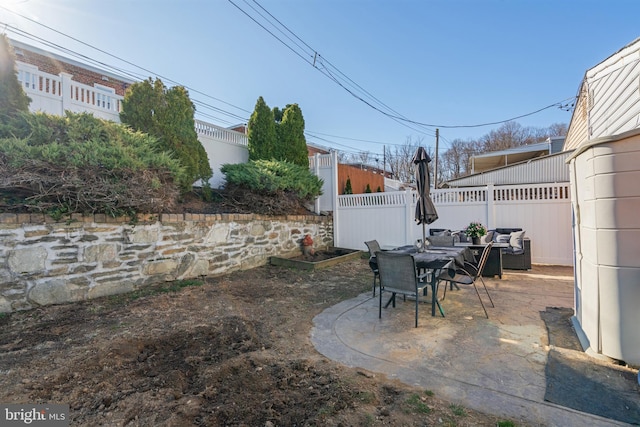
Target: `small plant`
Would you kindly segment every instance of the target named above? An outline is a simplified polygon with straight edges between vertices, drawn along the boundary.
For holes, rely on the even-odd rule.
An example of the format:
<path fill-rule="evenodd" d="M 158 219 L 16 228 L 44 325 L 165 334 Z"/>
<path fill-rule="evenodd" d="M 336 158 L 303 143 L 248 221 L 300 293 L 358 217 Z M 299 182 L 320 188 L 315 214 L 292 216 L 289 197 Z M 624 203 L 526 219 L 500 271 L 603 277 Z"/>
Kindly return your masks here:
<path fill-rule="evenodd" d="M 51 218 L 56 221 L 60 221 L 65 215 L 69 213 L 69 209 L 68 206 L 64 205 L 60 205 L 60 206 L 53 208 L 49 209 L 47 213 L 48 213 Z"/>
<path fill-rule="evenodd" d="M 365 193 L 372 193 L 372 191 L 369 183 L 368 182 L 365 189 Z"/>
<path fill-rule="evenodd" d="M 497 422 L 497 427 L 516 427 L 516 424 L 512 421 L 508 420 L 505 420 Z"/>
<path fill-rule="evenodd" d="M 430 397 L 432 397 L 436 394 L 431 390 L 426 390 L 425 389 L 424 394 Z"/>
<path fill-rule="evenodd" d="M 455 404 L 451 404 L 450 407 L 449 407 L 453 414 L 457 416 L 467 416 L 466 411 L 464 407 L 460 405 Z"/>
<path fill-rule="evenodd" d="M 429 407 L 418 394 L 412 394 L 407 400 L 406 402 L 411 412 L 419 413 L 428 414 L 432 411 Z"/>
<path fill-rule="evenodd" d="M 480 223 L 478 222 L 471 222 L 466 229 L 465 232 L 469 237 L 480 237 L 486 234 L 487 232 L 486 228 Z"/>

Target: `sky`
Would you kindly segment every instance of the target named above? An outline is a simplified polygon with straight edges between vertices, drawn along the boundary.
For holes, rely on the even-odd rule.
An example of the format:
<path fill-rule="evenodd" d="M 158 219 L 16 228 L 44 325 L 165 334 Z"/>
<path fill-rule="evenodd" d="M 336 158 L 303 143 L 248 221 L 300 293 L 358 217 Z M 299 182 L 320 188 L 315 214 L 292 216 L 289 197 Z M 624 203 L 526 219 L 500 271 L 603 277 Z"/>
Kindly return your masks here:
<path fill-rule="evenodd" d="M 455 140 L 479 139 L 510 119 L 523 126 L 545 128 L 555 123 L 570 123 L 573 102 L 585 72 L 639 37 L 640 0 L 627 0 L 0 0 L 0 29 L 11 38 L 96 66 L 102 63 L 133 79 L 160 78 L 168 86 L 185 85 L 196 105 L 196 118 L 224 127 L 247 122 L 260 95 L 271 108 L 297 103 L 304 114 L 307 142 L 349 153 L 369 152 L 372 158 L 381 158 L 384 148 L 393 149 L 410 141 L 434 150 L 438 128 L 440 154 Z"/>

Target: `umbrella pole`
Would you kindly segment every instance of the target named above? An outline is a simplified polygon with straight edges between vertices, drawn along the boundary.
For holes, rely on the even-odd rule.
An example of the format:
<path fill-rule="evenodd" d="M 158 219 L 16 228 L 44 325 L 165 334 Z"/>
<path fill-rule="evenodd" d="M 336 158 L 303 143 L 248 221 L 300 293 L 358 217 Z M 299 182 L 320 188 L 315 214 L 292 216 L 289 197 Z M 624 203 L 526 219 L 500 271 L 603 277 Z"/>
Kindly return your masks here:
<path fill-rule="evenodd" d="M 423 247 L 425 246 L 426 242 L 426 236 L 425 223 L 423 220 L 422 227 L 422 232 L 423 236 L 422 239 L 422 243 Z"/>

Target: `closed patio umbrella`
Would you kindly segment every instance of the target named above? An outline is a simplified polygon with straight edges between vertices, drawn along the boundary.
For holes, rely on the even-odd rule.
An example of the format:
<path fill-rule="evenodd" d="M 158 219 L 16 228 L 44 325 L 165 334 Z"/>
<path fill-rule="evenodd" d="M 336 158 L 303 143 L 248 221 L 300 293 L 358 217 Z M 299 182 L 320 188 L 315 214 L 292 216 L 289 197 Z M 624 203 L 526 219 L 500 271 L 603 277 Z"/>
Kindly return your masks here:
<path fill-rule="evenodd" d="M 418 224 L 422 224 L 423 228 L 423 243 L 426 237 L 425 224 L 431 224 L 439 218 L 430 196 L 430 185 L 429 168 L 428 164 L 431 160 L 424 147 L 419 147 L 411 160 L 415 165 L 415 175 L 417 186 L 417 191 L 418 197 L 415 214 L 415 219 Z"/>

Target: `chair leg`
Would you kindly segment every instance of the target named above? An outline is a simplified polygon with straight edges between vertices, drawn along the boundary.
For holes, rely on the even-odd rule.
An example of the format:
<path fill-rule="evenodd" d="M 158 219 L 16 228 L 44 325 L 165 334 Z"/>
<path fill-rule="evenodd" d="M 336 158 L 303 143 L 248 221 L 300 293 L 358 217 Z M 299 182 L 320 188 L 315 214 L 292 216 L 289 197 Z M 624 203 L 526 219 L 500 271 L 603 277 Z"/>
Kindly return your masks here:
<path fill-rule="evenodd" d="M 484 281 L 480 275 L 480 280 L 481 280 L 484 287 L 485 291 L 487 294 L 493 307 L 495 308 L 494 302 L 493 302 L 491 297 L 485 284 Z"/>
<path fill-rule="evenodd" d="M 418 315 L 419 299 L 418 295 L 416 292 L 415 299 L 415 326 L 417 329 L 418 325 Z"/>
<path fill-rule="evenodd" d="M 436 303 L 439 310 L 443 318 L 444 316 L 445 318 L 445 314 L 443 309 L 441 305 L 439 300 L 436 300 Z"/>
<path fill-rule="evenodd" d="M 392 293 L 392 295 L 385 305 L 384 307 L 385 309 L 388 308 L 389 305 L 393 303 L 392 307 L 395 308 L 395 298 L 396 294 L 394 293 Z"/>
<path fill-rule="evenodd" d="M 373 284 L 373 297 L 377 296 L 376 295 L 376 280 L 377 274 L 374 273 Z"/>
<path fill-rule="evenodd" d="M 484 311 L 487 318 L 488 319 L 489 317 L 486 309 L 476 285 L 474 281 L 473 285 L 478 297 L 482 307 Z"/>

